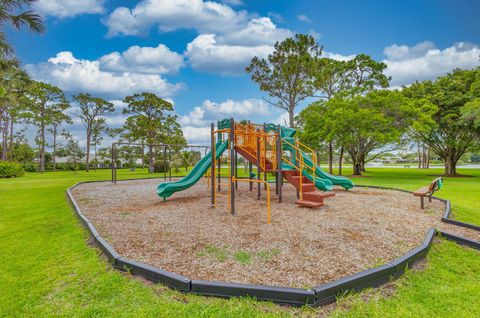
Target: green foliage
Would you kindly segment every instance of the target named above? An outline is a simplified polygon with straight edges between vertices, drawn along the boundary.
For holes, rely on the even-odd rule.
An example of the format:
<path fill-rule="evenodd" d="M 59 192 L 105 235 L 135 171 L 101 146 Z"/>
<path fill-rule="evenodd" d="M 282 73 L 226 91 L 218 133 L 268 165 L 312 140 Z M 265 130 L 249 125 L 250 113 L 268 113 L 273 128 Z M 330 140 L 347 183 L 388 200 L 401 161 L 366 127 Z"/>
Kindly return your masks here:
<path fill-rule="evenodd" d="M 367 156 L 374 150 L 393 142 L 399 141 L 400 137 L 411 127 L 421 127 L 431 124 L 430 116 L 435 109 L 430 103 L 422 104 L 403 96 L 399 91 L 372 91 L 365 96 L 359 95 L 350 98 L 337 96 L 326 102 L 320 102 L 314 103 L 302 111 L 300 115 L 304 124 L 304 130 L 301 137 L 310 144 L 314 144 L 324 140 L 329 142 L 333 141 L 338 145 L 342 145 L 347 150 L 355 168 L 354 174 L 361 174 L 361 165 L 367 160 Z"/>
<path fill-rule="evenodd" d="M 25 10 L 25 7 L 30 8 L 33 4 L 35 0 L 2 0 L 0 3 L 0 26 L 2 30 L 0 33 L 0 58 L 7 59 L 14 57 L 14 51 L 7 39 L 6 35 L 3 31 L 5 28 L 5 24 L 11 26 L 18 30 L 26 26 L 32 33 L 43 33 L 45 29 L 44 21 L 41 16 L 31 10 Z"/>
<path fill-rule="evenodd" d="M 318 58 L 322 52 L 322 48 L 317 44 L 312 36 L 300 34 L 296 34 L 293 38 L 288 38 L 281 42 L 277 42 L 274 46 L 274 52 L 268 55 L 267 59 L 259 58 L 255 56 L 246 70 L 250 74 L 253 81 L 259 85 L 260 90 L 267 92 L 274 100 L 269 103 L 286 110 L 289 112 L 290 126 L 293 127 L 294 110 L 301 101 L 315 93 L 315 75 L 318 65 Z"/>
<path fill-rule="evenodd" d="M 218 261 L 218 262 L 222 262 L 226 261 L 228 257 L 228 253 L 226 249 L 226 247 L 220 247 L 212 245 L 209 245 L 205 247 L 203 251 L 202 251 L 197 254 L 200 258 L 201 257 L 207 256 L 212 257 Z"/>
<path fill-rule="evenodd" d="M 480 68 L 472 70 L 455 70 L 445 76 L 440 77 L 435 81 L 416 82 L 410 86 L 403 89 L 405 96 L 419 100 L 423 99 L 428 101 L 438 108 L 433 116 L 435 124 L 432 128 L 425 130 L 414 130 L 415 137 L 425 143 L 438 155 L 445 161 L 445 175 L 455 175 L 457 162 L 470 149 L 472 149 L 480 136 L 479 106 L 480 92 Z"/>
<path fill-rule="evenodd" d="M 76 114 L 81 120 L 86 130 L 86 170 L 89 171 L 90 157 L 90 152 L 92 141 L 95 146 L 101 142 L 101 135 L 105 128 L 105 118 L 101 118 L 102 115 L 114 113 L 115 109 L 113 104 L 101 98 L 91 96 L 90 94 L 81 93 L 73 96 L 74 100 L 80 105 L 80 112 Z"/>
<path fill-rule="evenodd" d="M 14 162 L 0 161 L 0 178 L 4 178 L 19 177 L 23 176 L 25 172 L 22 165 L 19 163 Z"/>
<path fill-rule="evenodd" d="M 155 162 L 154 167 L 154 172 L 162 173 L 164 172 L 168 172 L 170 169 L 170 164 L 168 161 L 164 162 L 164 160 L 158 160 L 158 158 Z"/>

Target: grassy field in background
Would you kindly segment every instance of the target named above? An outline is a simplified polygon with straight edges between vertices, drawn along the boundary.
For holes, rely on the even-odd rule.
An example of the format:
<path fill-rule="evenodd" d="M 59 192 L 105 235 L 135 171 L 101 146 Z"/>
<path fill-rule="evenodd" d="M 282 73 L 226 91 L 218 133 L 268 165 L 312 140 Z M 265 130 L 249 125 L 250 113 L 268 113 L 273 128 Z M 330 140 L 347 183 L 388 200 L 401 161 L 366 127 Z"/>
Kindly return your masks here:
<path fill-rule="evenodd" d="M 100 170 L 96 172 L 85 173 L 61 172 L 41 174 L 30 173 L 19 179 L 0 179 L 0 316 L 11 317 L 25 316 L 30 317 L 62 316 L 71 317 L 241 317 L 263 316 L 270 317 L 299 316 L 318 316 L 324 313 L 324 309 L 288 308 L 248 299 L 238 299 L 226 300 L 181 294 L 158 285 L 147 284 L 111 269 L 97 249 L 89 246 L 87 232 L 83 229 L 66 200 L 65 189 L 82 180 L 110 180 L 110 170 Z M 436 243 L 428 257 L 428 264 L 422 272 L 413 271 L 391 284 L 396 287 L 389 298 L 382 297 L 382 290 L 369 291 L 342 298 L 337 309 L 330 313 L 334 317 L 476 317 L 480 308 L 480 253 L 448 242 Z M 445 178 L 444 187 L 437 195 L 452 200 L 454 216 L 459 220 L 480 224 L 480 170 L 465 169 L 458 172 L 472 177 Z M 369 168 L 364 177 L 354 179 L 354 183 L 389 186 L 413 190 L 429 183 L 442 169 L 419 170 L 415 169 Z M 134 172 L 118 170 L 118 179 L 152 177 L 144 170 L 138 169 Z"/>

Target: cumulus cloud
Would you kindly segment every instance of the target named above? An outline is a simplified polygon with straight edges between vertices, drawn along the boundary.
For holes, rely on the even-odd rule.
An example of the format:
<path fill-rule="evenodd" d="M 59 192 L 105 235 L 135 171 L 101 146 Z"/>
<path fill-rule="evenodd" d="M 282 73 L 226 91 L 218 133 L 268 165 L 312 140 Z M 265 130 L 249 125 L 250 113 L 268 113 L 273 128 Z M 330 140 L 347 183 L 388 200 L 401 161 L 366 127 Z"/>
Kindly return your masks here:
<path fill-rule="evenodd" d="M 157 25 L 160 30 L 166 32 L 181 29 L 194 29 L 200 32 L 214 32 L 220 29 L 224 31 L 233 30 L 248 19 L 248 15 L 246 11 L 235 11 L 228 5 L 216 2 L 197 0 L 142 0 L 132 9 L 121 7 L 116 8 L 108 17 L 104 22 L 108 28 L 107 36 L 126 35 L 140 35 L 146 33 L 152 26 Z"/>
<path fill-rule="evenodd" d="M 82 14 L 99 14 L 104 12 L 104 0 L 67 0 L 69 1 L 61 0 L 38 0 L 34 5 L 34 10 L 42 15 L 47 16 L 51 16 L 60 18 L 64 18 L 73 17 Z"/>
<path fill-rule="evenodd" d="M 252 98 L 253 99 L 237 100 L 230 100 L 230 99 L 220 103 L 213 102 L 209 100 L 205 100 L 202 105 L 194 107 L 189 113 L 180 117 L 180 122 L 185 135 L 189 142 L 208 142 L 210 139 L 210 129 L 209 124 L 214 121 L 229 117 L 244 118 L 249 118 L 270 115 L 270 110 L 268 106 L 263 100 Z"/>
<path fill-rule="evenodd" d="M 312 21 L 307 15 L 303 14 L 300 15 L 299 16 L 298 14 L 297 19 L 300 21 L 308 23 L 311 23 Z"/>
<path fill-rule="evenodd" d="M 267 17 L 262 17 L 260 18 L 255 18 L 249 21 L 245 27 L 236 31 L 230 32 L 221 36 L 221 41 L 227 44 L 233 44 L 246 46 L 265 45 L 271 45 L 277 41 L 280 41 L 294 34 L 288 29 L 279 28 Z"/>
<path fill-rule="evenodd" d="M 387 57 L 384 61 L 387 65 L 386 74 L 392 77 L 391 86 L 396 87 L 403 85 L 407 85 L 417 80 L 423 80 L 434 79 L 439 76 L 444 75 L 456 68 L 466 69 L 470 69 L 479 65 L 480 47 L 475 44 L 463 42 L 459 42 L 443 50 L 436 48 L 434 44 L 430 42 L 423 42 L 411 47 L 404 45 L 393 45 L 385 48 L 384 53 Z"/>
<path fill-rule="evenodd" d="M 47 62 L 27 65 L 27 70 L 34 79 L 44 81 L 55 85 L 67 92 L 87 92 L 100 95 L 106 97 L 119 98 L 129 94 L 144 91 L 153 92 L 163 97 L 167 97 L 171 96 L 179 90 L 183 88 L 183 84 L 172 84 L 159 75 L 153 74 L 145 74 L 130 72 L 113 72 L 105 71 L 100 68 L 100 61 L 96 60 L 87 60 L 75 58 L 71 51 L 60 52 L 54 57 L 50 58 Z"/>
<path fill-rule="evenodd" d="M 254 56 L 265 57 L 273 51 L 273 47 L 268 45 L 262 45 L 250 47 L 246 46 L 219 44 L 214 34 L 204 34 L 197 37 L 187 45 L 187 49 L 185 55 L 193 68 L 200 71 L 214 73 L 219 73 L 225 75 L 230 75 L 241 74 L 245 72 L 245 68 Z"/>
<path fill-rule="evenodd" d="M 183 57 L 179 54 L 170 50 L 169 48 L 162 44 L 160 44 L 156 47 L 145 47 L 133 46 L 121 53 L 119 52 L 115 52 L 105 55 L 100 58 L 100 66 L 102 70 L 117 72 L 133 72 L 149 74 L 156 74 L 177 73 L 180 68 L 184 65 Z"/>

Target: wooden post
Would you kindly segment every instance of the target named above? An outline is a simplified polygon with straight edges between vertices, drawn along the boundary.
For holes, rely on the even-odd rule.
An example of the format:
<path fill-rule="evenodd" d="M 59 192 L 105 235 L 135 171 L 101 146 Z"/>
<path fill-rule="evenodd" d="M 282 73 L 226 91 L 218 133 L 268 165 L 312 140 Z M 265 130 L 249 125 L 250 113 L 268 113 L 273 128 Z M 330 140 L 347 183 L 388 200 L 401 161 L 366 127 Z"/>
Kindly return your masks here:
<path fill-rule="evenodd" d="M 111 152 L 111 161 L 112 179 L 112 183 L 116 184 L 116 169 L 114 153 L 115 151 L 115 143 L 112 143 Z"/>
<path fill-rule="evenodd" d="M 261 164 L 260 151 L 261 151 L 260 146 L 260 140 L 258 134 L 259 130 L 255 130 L 257 131 L 257 172 L 257 180 L 261 180 L 261 173 L 260 168 Z M 261 195 L 261 183 L 259 182 L 257 182 L 257 198 L 260 199 Z"/>
<path fill-rule="evenodd" d="M 231 214 L 234 215 L 235 213 L 235 193 L 236 183 L 234 180 L 236 176 L 236 153 L 234 145 L 234 120 L 232 117 L 230 120 L 230 140 L 228 141 L 230 145 L 230 166 L 231 164 L 230 171 L 230 194 Z"/>
<path fill-rule="evenodd" d="M 282 153 L 283 153 L 282 149 L 281 136 L 280 129 L 281 129 L 280 125 L 278 125 L 277 132 L 277 181 L 277 185 L 276 185 L 278 190 L 277 194 L 278 194 L 279 203 L 283 202 L 282 201 L 282 187 L 283 183 L 282 164 Z"/>
<path fill-rule="evenodd" d="M 214 123 L 211 123 L 211 177 L 211 206 L 214 207 L 215 203 L 215 162 L 216 156 L 215 152 L 216 152 L 215 146 L 214 129 Z"/>
<path fill-rule="evenodd" d="M 236 150 L 234 150 L 234 158 L 235 173 L 234 175 L 236 180 L 238 177 L 238 154 Z M 238 189 L 238 183 L 239 182 L 235 181 L 235 189 Z"/>
<path fill-rule="evenodd" d="M 167 147 L 165 144 L 164 149 L 163 157 L 164 165 L 164 181 L 166 181 L 167 175 L 167 170 L 166 172 L 167 167 L 166 158 L 167 160 L 166 155 L 167 151 Z"/>
<path fill-rule="evenodd" d="M 252 164 L 249 160 L 248 162 L 249 174 L 249 179 L 252 180 L 252 170 L 253 172 Z M 253 182 L 250 181 L 249 184 L 249 190 L 252 191 L 253 189 Z"/>

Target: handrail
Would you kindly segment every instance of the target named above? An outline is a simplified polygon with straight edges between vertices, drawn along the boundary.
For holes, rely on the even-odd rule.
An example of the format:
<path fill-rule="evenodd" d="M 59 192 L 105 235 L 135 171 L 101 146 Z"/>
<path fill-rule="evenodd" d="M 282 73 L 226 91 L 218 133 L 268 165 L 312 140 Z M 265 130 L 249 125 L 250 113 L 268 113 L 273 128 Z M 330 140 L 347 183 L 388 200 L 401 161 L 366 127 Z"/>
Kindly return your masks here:
<path fill-rule="evenodd" d="M 249 179 L 237 178 L 233 177 L 233 181 L 240 182 L 251 182 L 262 183 L 266 185 L 267 190 L 267 224 L 270 224 L 271 218 L 271 214 L 270 195 L 270 186 L 268 182 L 264 180 L 253 179 Z"/>

